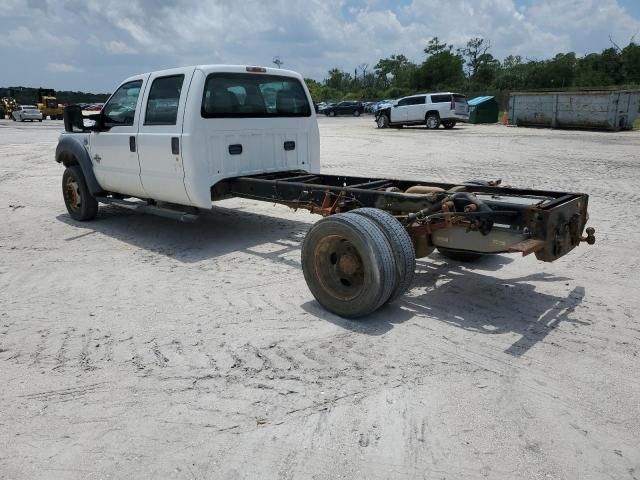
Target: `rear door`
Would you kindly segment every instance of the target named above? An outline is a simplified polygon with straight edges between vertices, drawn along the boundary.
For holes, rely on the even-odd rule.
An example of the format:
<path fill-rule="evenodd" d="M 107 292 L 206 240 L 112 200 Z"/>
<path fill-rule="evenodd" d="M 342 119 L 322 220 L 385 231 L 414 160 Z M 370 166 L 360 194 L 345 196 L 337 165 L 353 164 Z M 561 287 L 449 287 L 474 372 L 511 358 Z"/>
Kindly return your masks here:
<path fill-rule="evenodd" d="M 469 115 L 469 109 L 466 97 L 463 95 L 457 94 L 453 94 L 453 99 L 455 114 L 458 115 Z"/>
<path fill-rule="evenodd" d="M 424 121 L 426 111 L 425 106 L 425 102 L 426 96 L 416 96 L 409 99 L 409 103 L 407 109 L 407 120 L 410 122 L 419 122 Z"/>
<path fill-rule="evenodd" d="M 184 183 L 185 174 L 182 157 L 182 130 L 186 96 L 194 68 L 154 73 L 149 78 L 144 101 L 144 107 L 138 133 L 138 149 L 140 161 L 140 174 L 143 187 L 150 198 L 181 204 L 190 204 Z"/>

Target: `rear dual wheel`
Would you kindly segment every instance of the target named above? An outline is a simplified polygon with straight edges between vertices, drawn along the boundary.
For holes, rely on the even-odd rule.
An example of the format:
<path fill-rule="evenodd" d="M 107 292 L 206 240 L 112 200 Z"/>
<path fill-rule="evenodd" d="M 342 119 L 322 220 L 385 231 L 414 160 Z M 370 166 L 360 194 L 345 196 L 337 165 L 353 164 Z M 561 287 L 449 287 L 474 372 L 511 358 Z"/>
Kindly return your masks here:
<path fill-rule="evenodd" d="M 415 257 L 412 246 L 410 253 L 406 246 L 398 248 L 399 234 L 394 225 L 392 229 L 390 219 L 397 223 L 398 228 L 404 229 L 393 217 L 385 218 L 386 212 L 370 212 L 376 209 L 360 209 L 365 211 L 338 214 L 322 219 L 313 226 L 305 238 L 302 247 L 302 267 L 307 285 L 318 302 L 330 312 L 346 318 L 356 318 L 370 314 L 390 300 L 394 300 L 404 293 L 412 278 L 415 267 Z"/>

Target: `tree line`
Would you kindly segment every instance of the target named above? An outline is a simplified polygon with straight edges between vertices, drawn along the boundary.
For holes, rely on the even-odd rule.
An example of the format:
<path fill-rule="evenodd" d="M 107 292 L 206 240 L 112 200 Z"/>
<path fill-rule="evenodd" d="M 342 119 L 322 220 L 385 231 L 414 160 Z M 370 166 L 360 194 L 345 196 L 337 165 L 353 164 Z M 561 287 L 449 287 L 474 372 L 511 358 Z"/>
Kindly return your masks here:
<path fill-rule="evenodd" d="M 78 91 L 61 91 L 56 91 L 56 98 L 58 102 L 62 104 L 85 103 L 104 103 L 110 94 L 90 93 Z M 15 98 L 18 104 L 34 104 L 40 102 L 38 95 L 38 88 L 28 87 L 8 87 L 6 88 L 0 88 L 0 98 L 7 97 Z"/>
<path fill-rule="evenodd" d="M 640 47 L 632 38 L 627 46 L 621 47 L 612 41 L 612 46 L 599 53 L 590 53 L 580 57 L 573 52 L 556 54 L 553 58 L 543 60 L 525 59 L 518 55 L 510 55 L 500 62 L 491 52 L 491 42 L 483 38 L 472 38 L 461 49 L 440 41 L 439 37 L 433 37 L 424 48 L 425 57 L 421 64 L 412 62 L 403 54 L 395 54 L 379 60 L 372 69 L 366 64 L 358 65 L 352 73 L 336 68 L 330 70 L 322 83 L 311 79 L 305 79 L 315 101 L 368 100 L 395 98 L 426 91 L 456 91 L 464 93 L 487 93 L 498 94 L 517 90 L 583 88 L 634 85 L 640 85 Z"/>

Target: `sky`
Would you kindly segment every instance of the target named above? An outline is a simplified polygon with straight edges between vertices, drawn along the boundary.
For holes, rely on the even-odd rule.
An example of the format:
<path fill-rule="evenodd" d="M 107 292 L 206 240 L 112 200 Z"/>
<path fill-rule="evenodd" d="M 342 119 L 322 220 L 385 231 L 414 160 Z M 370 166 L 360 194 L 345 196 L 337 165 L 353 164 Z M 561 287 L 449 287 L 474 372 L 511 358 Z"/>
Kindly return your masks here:
<path fill-rule="evenodd" d="M 300 72 L 306 77 L 322 80 L 330 68 L 338 67 L 352 72 L 357 65 L 368 64 L 371 70 L 379 58 L 403 52 L 411 61 L 420 62 L 424 57 L 423 48 L 433 35 L 457 47 L 480 35 L 491 42 L 493 54 L 500 59 L 510 54 L 532 59 L 546 59 L 560 52 L 574 51 L 579 55 L 611 47 L 609 37 L 624 47 L 636 33 L 640 43 L 640 0 L 256 0 L 3 0 L 0 15 L 0 86 L 27 86 L 95 92 L 111 92 L 125 77 L 139 73 L 180 66 L 222 63 L 272 66 L 273 56 L 279 56 L 284 63 L 283 67 Z"/>

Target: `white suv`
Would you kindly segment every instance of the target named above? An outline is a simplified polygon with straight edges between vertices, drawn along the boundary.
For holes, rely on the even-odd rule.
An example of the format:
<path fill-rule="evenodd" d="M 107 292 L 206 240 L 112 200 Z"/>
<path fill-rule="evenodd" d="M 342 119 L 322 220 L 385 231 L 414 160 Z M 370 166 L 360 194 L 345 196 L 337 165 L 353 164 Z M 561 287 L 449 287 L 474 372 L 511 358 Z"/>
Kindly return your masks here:
<path fill-rule="evenodd" d="M 467 122 L 469 117 L 469 110 L 465 95 L 448 92 L 443 93 L 421 94 L 401 98 L 386 108 L 381 109 L 376 112 L 376 121 L 378 128 L 397 127 L 408 125 L 424 124 L 428 129 L 437 129 L 441 124 L 447 129 L 453 128 L 457 122 Z"/>

